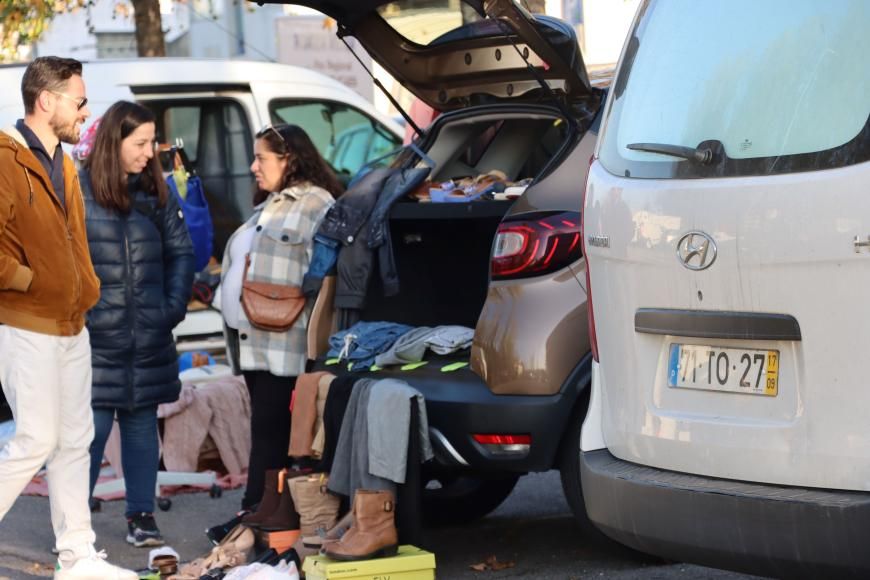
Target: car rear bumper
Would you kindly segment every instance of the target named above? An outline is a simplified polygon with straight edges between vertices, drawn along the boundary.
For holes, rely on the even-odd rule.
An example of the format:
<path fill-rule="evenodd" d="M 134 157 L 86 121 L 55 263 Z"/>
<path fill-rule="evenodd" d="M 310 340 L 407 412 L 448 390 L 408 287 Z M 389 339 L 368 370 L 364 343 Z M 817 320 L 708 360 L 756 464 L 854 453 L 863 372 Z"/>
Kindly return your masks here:
<path fill-rule="evenodd" d="M 575 393 L 563 392 L 548 396 L 494 395 L 480 378 L 470 371 L 454 373 L 449 377 L 426 376 L 409 383 L 424 394 L 427 404 L 427 410 L 433 446 L 439 463 L 448 467 L 470 468 L 479 471 L 509 471 L 521 473 L 547 470 L 553 467 L 565 427 L 577 398 Z M 492 452 L 489 448 L 474 441 L 473 434 L 494 434 L 529 435 L 531 440 L 527 454 L 503 455 Z"/>
<path fill-rule="evenodd" d="M 587 511 L 591 520 L 607 535 L 635 549 L 668 558 L 756 574 L 793 578 L 870 578 L 870 551 L 867 547 L 866 531 L 870 525 L 870 493 L 822 490 L 740 482 L 679 473 L 642 466 L 617 459 L 605 449 L 581 453 L 581 477 Z"/>
<path fill-rule="evenodd" d="M 444 468 L 485 472 L 508 472 L 523 473 L 548 470 L 553 468 L 566 426 L 580 394 L 589 384 L 590 361 L 588 355 L 569 375 L 559 393 L 546 396 L 494 395 L 481 378 L 466 367 L 452 372 L 442 372 L 441 368 L 451 361 L 432 361 L 426 366 L 408 371 L 386 368 L 373 373 L 359 373 L 361 378 L 392 378 L 405 381 L 424 395 L 431 439 L 437 462 Z M 522 455 L 502 455 L 494 453 L 486 446 L 477 443 L 473 438 L 473 434 L 496 434 L 529 435 L 531 440 L 528 452 Z"/>

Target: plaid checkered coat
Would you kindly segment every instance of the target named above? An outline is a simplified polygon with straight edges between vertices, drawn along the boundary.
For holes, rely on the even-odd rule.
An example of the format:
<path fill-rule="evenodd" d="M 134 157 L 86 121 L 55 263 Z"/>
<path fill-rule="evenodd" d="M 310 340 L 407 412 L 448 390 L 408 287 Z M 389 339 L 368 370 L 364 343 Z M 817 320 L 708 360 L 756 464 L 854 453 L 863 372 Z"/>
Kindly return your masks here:
<path fill-rule="evenodd" d="M 252 281 L 301 286 L 313 253 L 313 236 L 334 200 L 328 191 L 310 184 L 302 184 L 270 195 L 266 201 L 256 207 L 253 216 L 229 238 L 224 254 L 222 272 L 229 272 L 231 259 L 229 249 L 238 233 L 250 227 L 256 228 L 250 252 L 251 264 L 245 277 Z M 304 372 L 307 358 L 307 329 L 312 303 L 308 303 L 288 332 L 272 332 L 254 328 L 246 318 L 244 309 L 240 309 L 238 331 L 224 327 L 228 357 L 235 373 L 252 370 L 265 370 L 276 376 L 297 376 Z"/>

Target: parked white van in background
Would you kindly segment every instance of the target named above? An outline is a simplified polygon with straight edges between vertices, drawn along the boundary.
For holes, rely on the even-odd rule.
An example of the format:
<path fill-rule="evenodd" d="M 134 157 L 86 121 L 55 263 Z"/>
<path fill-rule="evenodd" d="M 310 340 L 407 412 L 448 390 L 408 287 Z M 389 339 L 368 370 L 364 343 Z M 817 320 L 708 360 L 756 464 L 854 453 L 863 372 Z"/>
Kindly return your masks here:
<path fill-rule="evenodd" d="M 172 144 L 181 143 L 197 175 L 201 178 L 214 226 L 214 254 L 219 261 L 228 237 L 249 216 L 252 209 L 252 177 L 249 168 L 253 160 L 253 136 L 268 123 L 293 123 L 305 129 L 326 160 L 331 163 L 340 178 L 346 182 L 366 163 L 402 145 L 403 128 L 350 88 L 318 72 L 294 66 L 256 61 L 177 58 L 152 58 L 129 60 L 103 60 L 82 63 L 91 117 L 85 124 L 85 129 L 112 104 L 121 99 L 140 102 L 156 113 L 158 142 Z M 222 350 L 222 319 L 214 309 L 191 313 L 174 331 L 176 336 L 187 338 L 177 346 L 180 351 L 197 349 Z M 0 127 L 9 126 L 24 115 L 19 85 L 26 65 L 0 65 Z"/>
<path fill-rule="evenodd" d="M 158 141 L 174 144 L 179 137 L 197 173 L 202 179 L 215 227 L 215 250 L 219 257 L 229 236 L 251 211 L 251 176 L 249 168 L 253 160 L 253 136 L 266 124 L 283 122 L 297 124 L 306 130 L 322 154 L 346 181 L 365 163 L 401 145 L 403 130 L 393 119 L 380 113 L 358 93 L 331 78 L 317 72 L 294 66 L 256 61 L 177 58 L 150 58 L 130 60 L 101 60 L 83 63 L 83 73 L 92 117 L 86 127 L 113 103 L 121 99 L 138 101 L 153 110 L 157 116 Z M 0 65 L 0 127 L 10 125 L 23 116 L 19 83 L 26 65 Z"/>
<path fill-rule="evenodd" d="M 870 577 L 870 393 L 867 350 L 870 339 L 870 183 L 870 4 L 864 0 L 734 0 L 727 2 L 683 2 L 647 0 L 641 4 L 608 99 L 585 194 L 583 222 L 594 362 L 591 401 L 582 434 L 582 482 L 588 516 L 608 535 L 634 548 L 673 559 L 780 577 Z"/>

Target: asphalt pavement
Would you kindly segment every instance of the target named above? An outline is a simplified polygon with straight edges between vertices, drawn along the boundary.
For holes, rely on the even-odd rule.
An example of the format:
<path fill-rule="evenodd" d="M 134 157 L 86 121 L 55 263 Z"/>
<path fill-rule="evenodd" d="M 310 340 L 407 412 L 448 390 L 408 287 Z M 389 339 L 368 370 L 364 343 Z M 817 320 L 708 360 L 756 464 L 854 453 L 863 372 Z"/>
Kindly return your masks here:
<path fill-rule="evenodd" d="M 453 580 L 520 578 L 541 580 L 603 578 L 623 580 L 649 579 L 660 580 L 747 580 L 754 577 L 685 564 L 665 564 L 654 558 L 633 552 L 597 534 L 583 534 L 575 524 L 562 494 L 557 472 L 524 476 L 505 503 L 489 516 L 470 525 L 426 530 L 424 546 L 436 554 L 437 578 Z M 0 579 L 27 580 L 51 576 L 55 559 L 51 552 L 53 542 L 47 497 L 21 497 L 0 525 Z M 167 541 L 186 561 L 210 551 L 210 544 L 203 533 L 206 528 L 229 518 L 240 503 L 241 490 L 232 490 L 213 500 L 205 493 L 175 495 L 170 511 L 156 513 L 157 522 Z M 148 549 L 137 549 L 125 543 L 126 523 L 123 517 L 123 501 L 103 502 L 101 512 L 93 514 L 93 524 L 98 536 L 97 549 L 106 549 L 110 561 L 135 569 L 147 566 Z M 475 571 L 471 567 L 493 559 L 506 567 L 500 570 Z"/>

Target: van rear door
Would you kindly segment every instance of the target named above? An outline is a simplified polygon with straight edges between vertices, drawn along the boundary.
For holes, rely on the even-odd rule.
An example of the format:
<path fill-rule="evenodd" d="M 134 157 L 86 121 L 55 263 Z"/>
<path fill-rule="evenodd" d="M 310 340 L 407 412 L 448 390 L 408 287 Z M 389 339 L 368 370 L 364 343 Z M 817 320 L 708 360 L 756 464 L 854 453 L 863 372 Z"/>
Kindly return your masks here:
<path fill-rule="evenodd" d="M 624 460 L 674 471 L 741 480 L 839 489 L 870 490 L 870 431 L 866 428 L 870 394 L 866 386 L 865 344 L 870 343 L 870 306 L 865 293 L 870 284 L 870 195 L 870 100 L 870 71 L 863 60 L 870 49 L 870 6 L 860 0 L 827 3 L 783 1 L 678 4 L 653 1 L 643 4 L 625 50 L 589 180 L 585 205 L 585 236 L 600 362 L 595 394 L 601 403 L 602 439 L 612 454 Z"/>

